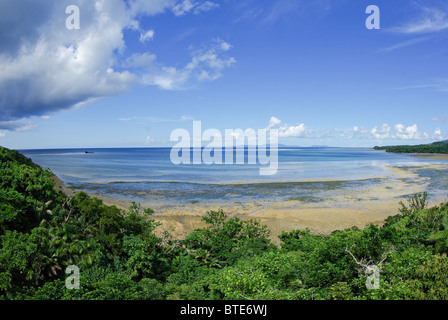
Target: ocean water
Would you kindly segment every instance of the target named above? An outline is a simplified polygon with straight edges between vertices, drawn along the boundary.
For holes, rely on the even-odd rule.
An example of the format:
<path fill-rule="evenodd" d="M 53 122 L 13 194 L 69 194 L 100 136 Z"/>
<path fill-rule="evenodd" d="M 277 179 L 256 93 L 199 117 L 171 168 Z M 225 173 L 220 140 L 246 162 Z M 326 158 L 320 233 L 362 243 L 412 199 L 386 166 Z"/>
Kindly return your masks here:
<path fill-rule="evenodd" d="M 260 168 L 268 165 L 254 164 L 247 164 L 247 151 L 245 164 L 184 164 L 176 165 L 171 162 L 170 156 L 171 148 L 100 148 L 93 149 L 21 150 L 22 153 L 44 168 L 48 168 L 69 186 L 75 189 L 119 198 L 130 199 L 134 201 L 162 201 L 175 198 L 182 201 L 224 200 L 241 201 L 257 198 L 283 198 L 299 197 L 312 201 L 322 189 L 360 187 L 359 180 L 369 179 L 362 183 L 374 183 L 377 178 L 392 174 L 386 166 L 416 168 L 427 163 L 443 163 L 448 164 L 448 160 L 419 159 L 406 154 L 395 154 L 363 148 L 278 148 L 278 169 L 275 175 L 260 175 Z M 435 180 L 441 175 L 423 171 L 419 174 L 426 174 Z M 443 181 L 433 184 L 439 188 L 448 188 Z"/>

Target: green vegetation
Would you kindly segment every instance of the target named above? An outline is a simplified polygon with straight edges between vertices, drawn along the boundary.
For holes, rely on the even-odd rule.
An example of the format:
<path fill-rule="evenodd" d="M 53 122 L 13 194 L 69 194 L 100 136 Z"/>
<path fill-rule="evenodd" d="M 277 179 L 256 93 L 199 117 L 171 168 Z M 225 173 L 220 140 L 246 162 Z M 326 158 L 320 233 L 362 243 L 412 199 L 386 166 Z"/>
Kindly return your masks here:
<path fill-rule="evenodd" d="M 228 217 L 222 210 L 210 211 L 204 219 L 208 226 L 190 233 L 184 240 L 177 240 L 167 231 L 157 236 L 154 231 L 158 224 L 151 215 L 153 210 L 142 210 L 137 203 L 125 211 L 104 204 L 99 200 L 81 192 L 69 197 L 54 188 L 51 172 L 42 169 L 15 151 L 0 148 L 0 299 L 102 299 L 164 300 L 185 299 L 331 299 L 448 299 L 448 257 L 448 204 L 427 208 L 425 194 L 413 195 L 406 204 L 402 203 L 399 213 L 388 218 L 382 227 L 370 225 L 363 229 L 355 227 L 327 235 L 311 234 L 309 230 L 297 230 L 281 233 L 279 247 L 269 241 L 269 229 L 255 221 Z M 79 289 L 70 289 L 65 285 L 69 275 L 64 271 L 72 264 L 79 268 Z M 374 265 L 379 272 L 378 289 L 369 289 L 367 284 L 372 281 L 370 270 Z"/>
<path fill-rule="evenodd" d="M 372 149 L 377 150 L 385 150 L 386 152 L 397 153 L 448 153 L 448 140 L 446 141 L 435 142 L 430 144 L 411 145 L 383 146 L 382 147 L 376 146 Z"/>

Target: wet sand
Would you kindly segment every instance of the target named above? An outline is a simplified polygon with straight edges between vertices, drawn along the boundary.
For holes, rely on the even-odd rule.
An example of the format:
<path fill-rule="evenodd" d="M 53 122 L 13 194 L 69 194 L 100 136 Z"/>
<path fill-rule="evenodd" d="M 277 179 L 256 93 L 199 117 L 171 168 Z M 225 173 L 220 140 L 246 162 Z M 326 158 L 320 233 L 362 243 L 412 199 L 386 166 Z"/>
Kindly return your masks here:
<path fill-rule="evenodd" d="M 393 175 L 383 182 L 366 187 L 361 191 L 335 189 L 328 197 L 316 202 L 303 202 L 299 200 L 283 201 L 257 201 L 239 204 L 223 203 L 216 203 L 192 205 L 183 208 L 169 209 L 162 212 L 156 211 L 155 218 L 168 226 L 174 227 L 178 236 L 184 236 L 193 230 L 203 225 L 201 218 L 209 210 L 215 210 L 221 208 L 229 213 L 231 217 L 238 217 L 242 219 L 255 219 L 268 226 L 271 231 L 271 238 L 274 242 L 278 242 L 278 236 L 284 231 L 309 228 L 312 233 L 328 234 L 336 230 L 341 230 L 355 226 L 362 228 L 371 223 L 381 225 L 387 217 L 398 213 L 400 199 L 410 194 L 424 191 L 426 186 L 424 179 L 408 171 L 396 168 L 389 168 Z M 407 181 L 412 178 L 412 183 Z"/>
<path fill-rule="evenodd" d="M 444 160 L 448 160 L 448 154 L 434 153 L 418 153 L 416 154 L 412 154 L 413 157 L 424 159 L 435 159 Z"/>
<path fill-rule="evenodd" d="M 399 201 L 412 194 L 425 191 L 428 185 L 428 178 L 424 178 L 404 168 L 388 167 L 390 175 L 375 178 L 375 183 L 360 184 L 360 188 L 336 189 L 325 192 L 326 196 L 315 201 L 304 201 L 299 198 L 283 201 L 258 200 L 243 202 L 220 202 L 219 199 L 197 203 L 177 204 L 175 202 L 166 204 L 149 203 L 141 203 L 143 208 L 153 208 L 155 212 L 152 217 L 163 224 L 155 231 L 160 232 L 169 228 L 175 237 L 181 239 L 191 232 L 206 225 L 201 219 L 208 211 L 222 209 L 229 214 L 229 217 L 237 217 L 241 219 L 255 219 L 266 225 L 271 231 L 272 242 L 279 243 L 278 236 L 284 231 L 309 228 L 312 233 L 328 234 L 336 230 L 341 230 L 355 226 L 362 228 L 369 224 L 382 225 L 387 217 L 399 213 Z M 123 200 L 95 194 L 90 194 L 100 199 L 107 205 L 112 205 L 125 210 L 133 203 L 129 200 Z M 67 192 L 67 188 L 59 180 L 58 186 Z M 366 182 L 370 179 L 361 179 Z"/>

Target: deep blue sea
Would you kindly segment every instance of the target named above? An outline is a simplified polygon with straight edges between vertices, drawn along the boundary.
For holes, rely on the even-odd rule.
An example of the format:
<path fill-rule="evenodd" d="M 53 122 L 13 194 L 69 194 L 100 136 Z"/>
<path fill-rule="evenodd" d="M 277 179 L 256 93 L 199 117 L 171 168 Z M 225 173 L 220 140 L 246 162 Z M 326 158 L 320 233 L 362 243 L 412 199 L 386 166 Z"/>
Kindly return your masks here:
<path fill-rule="evenodd" d="M 30 158 L 42 167 L 48 168 L 70 187 L 80 190 L 139 201 L 143 199 L 164 199 L 175 197 L 188 201 L 199 201 L 210 198 L 224 200 L 228 198 L 242 200 L 246 197 L 286 196 L 297 195 L 313 197 L 323 180 L 342 180 L 337 187 L 347 187 L 357 184 L 356 180 L 372 178 L 391 175 L 386 166 L 405 167 L 417 167 L 426 163 L 443 163 L 448 164 L 448 160 L 433 160 L 416 158 L 406 154 L 395 154 L 363 148 L 278 148 L 278 172 L 274 175 L 260 175 L 261 164 L 231 164 L 184 164 L 176 165 L 171 162 L 170 156 L 171 148 L 99 148 L 95 149 L 21 150 L 21 153 Z M 447 189 L 444 180 L 440 183 L 440 173 L 432 173 L 435 183 Z M 431 177 L 431 172 L 419 172 Z M 284 182 L 288 182 L 288 188 L 284 187 Z"/>

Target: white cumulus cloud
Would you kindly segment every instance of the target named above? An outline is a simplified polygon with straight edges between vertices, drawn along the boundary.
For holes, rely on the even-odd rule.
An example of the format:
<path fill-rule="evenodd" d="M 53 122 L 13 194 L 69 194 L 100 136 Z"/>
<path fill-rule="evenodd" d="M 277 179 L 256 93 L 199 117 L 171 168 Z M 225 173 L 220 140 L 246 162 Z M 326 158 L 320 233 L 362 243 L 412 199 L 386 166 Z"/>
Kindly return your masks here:
<path fill-rule="evenodd" d="M 278 137 L 280 138 L 295 137 L 300 138 L 304 138 L 308 136 L 307 131 L 307 129 L 304 123 L 302 123 L 298 125 L 294 125 L 282 124 L 281 120 L 274 116 L 272 116 L 266 129 L 268 130 L 273 129 L 277 129 L 278 131 Z"/>
<path fill-rule="evenodd" d="M 387 124 L 383 124 L 380 130 L 376 127 L 374 127 L 371 131 L 372 136 L 377 139 L 385 139 L 389 137 L 390 129 L 391 129 L 389 125 Z"/>
<path fill-rule="evenodd" d="M 212 81 L 222 76 L 223 70 L 235 62 L 234 58 L 220 56 L 230 49 L 231 45 L 223 41 L 215 42 L 206 49 L 193 53 L 191 62 L 183 68 L 174 67 L 163 64 L 163 57 L 156 57 L 152 52 L 136 52 L 128 53 L 124 30 L 138 32 L 142 43 L 154 39 L 155 30 L 142 30 L 138 21 L 144 17 L 172 11 L 177 5 L 182 4 L 187 14 L 188 1 L 172 0 L 128 0 L 102 0 L 78 1 L 81 17 L 80 29 L 67 30 L 65 22 L 68 16 L 65 12 L 67 2 L 52 0 L 1 0 L 0 8 L 0 130 L 14 130 L 25 127 L 20 119 L 29 119 L 35 116 L 47 116 L 59 111 L 81 106 L 101 98 L 122 94 L 135 84 L 139 83 L 158 86 L 164 89 L 177 89 L 184 88 L 188 81 Z M 203 12 L 215 6 L 207 2 L 194 3 L 193 14 L 195 9 Z"/>
<path fill-rule="evenodd" d="M 152 40 L 154 38 L 155 32 L 154 30 L 150 29 L 150 30 L 143 32 L 140 35 L 140 39 L 139 37 L 140 42 L 144 43 L 149 40 Z"/>
<path fill-rule="evenodd" d="M 436 128 L 431 138 L 435 140 L 444 140 L 444 135 L 443 137 L 442 132 L 440 128 Z"/>
<path fill-rule="evenodd" d="M 395 132 L 396 130 L 395 137 L 397 138 L 407 140 L 417 140 L 422 138 L 422 136 L 418 130 L 418 128 L 416 124 L 409 126 L 406 127 L 402 124 L 397 124 L 394 126 Z"/>
<path fill-rule="evenodd" d="M 223 76 L 222 71 L 227 68 L 233 65 L 236 61 L 233 57 L 226 57 L 221 55 L 232 46 L 223 40 L 218 39 L 208 47 L 196 51 L 192 53 L 191 61 L 181 68 L 166 66 L 156 63 L 152 63 L 147 66 L 149 72 L 145 72 L 141 78 L 142 82 L 147 85 L 156 85 L 165 90 L 176 90 L 185 88 L 185 85 L 192 80 L 200 81 L 213 81 Z"/>

